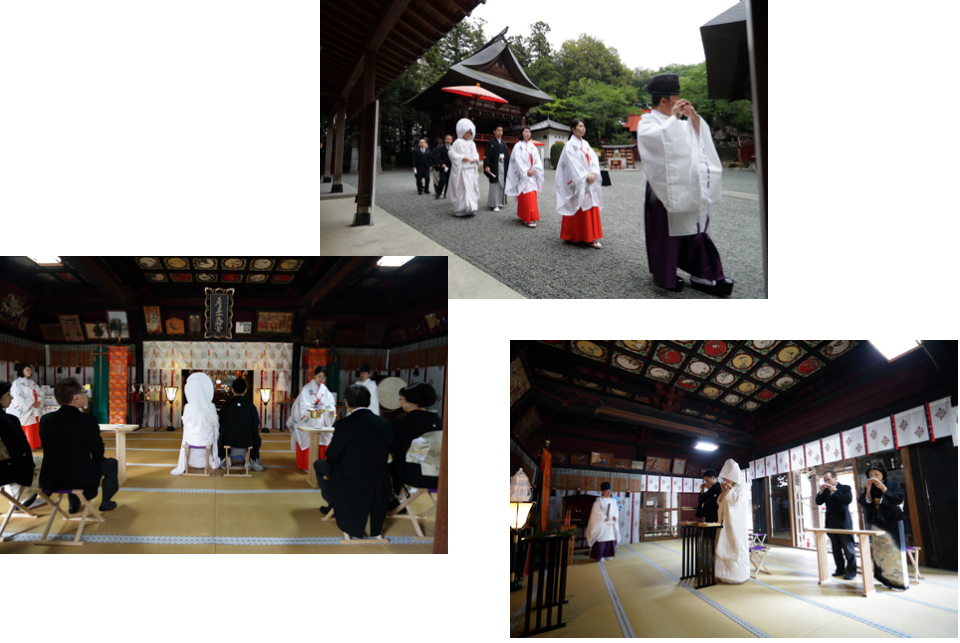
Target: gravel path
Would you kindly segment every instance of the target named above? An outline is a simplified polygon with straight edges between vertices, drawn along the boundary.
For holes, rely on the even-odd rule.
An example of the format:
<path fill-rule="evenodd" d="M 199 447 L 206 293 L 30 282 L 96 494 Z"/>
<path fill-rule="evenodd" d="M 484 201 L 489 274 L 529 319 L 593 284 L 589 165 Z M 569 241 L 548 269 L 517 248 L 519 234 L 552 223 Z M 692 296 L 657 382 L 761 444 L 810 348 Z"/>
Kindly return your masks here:
<path fill-rule="evenodd" d="M 507 207 L 496 214 L 485 207 L 489 183 L 480 177 L 480 211 L 476 217 L 454 218 L 450 202 L 416 194 L 415 182 L 410 170 L 395 170 L 377 176 L 377 205 L 528 298 L 715 298 L 687 287 L 679 294 L 656 287 L 648 270 L 643 231 L 643 202 L 645 183 L 643 172 L 610 172 L 613 185 L 603 188 L 604 209 L 601 214 L 604 237 L 601 251 L 582 245 L 568 245 L 560 240 L 553 188 L 555 171 L 546 170 L 544 189 L 538 200 L 541 219 L 537 228 L 526 228 L 518 219 L 512 197 Z M 725 196 L 721 204 L 714 207 L 709 232 L 720 253 L 726 276 L 736 281 L 732 298 L 763 298 L 762 251 L 758 201 Z M 753 171 L 723 170 L 723 190 L 757 194 L 757 177 Z M 356 186 L 356 175 L 346 175 L 344 182 Z"/>

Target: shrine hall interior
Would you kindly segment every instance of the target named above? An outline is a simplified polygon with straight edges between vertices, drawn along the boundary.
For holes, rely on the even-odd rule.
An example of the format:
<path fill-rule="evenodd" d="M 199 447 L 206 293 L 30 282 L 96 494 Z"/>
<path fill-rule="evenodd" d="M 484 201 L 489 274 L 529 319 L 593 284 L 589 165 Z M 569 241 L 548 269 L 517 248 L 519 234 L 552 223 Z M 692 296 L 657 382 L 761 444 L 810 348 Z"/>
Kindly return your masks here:
<path fill-rule="evenodd" d="M 957 636 L 957 341 L 907 340 L 891 353 L 886 342 L 861 340 L 552 340 L 511 342 L 511 636 L 584 637 L 824 637 Z M 737 519 L 715 524 L 697 516 L 704 470 L 720 471 L 732 458 L 747 504 Z M 883 465 L 889 486 L 899 485 L 904 499 L 887 501 L 902 513 L 902 522 L 882 523 L 860 501 L 869 465 Z M 828 471 L 851 490 L 849 533 L 829 533 L 824 505 L 816 502 Z M 618 512 L 612 528 L 591 547 L 586 531 L 603 483 L 608 483 Z M 743 566 L 741 582 L 724 582 L 713 575 L 724 532 L 735 535 Z M 845 559 L 846 543 L 837 548 L 840 561 L 848 567 L 835 577 L 832 538 L 851 538 L 854 555 Z M 616 555 L 598 553 L 599 540 L 614 540 Z"/>
<path fill-rule="evenodd" d="M 113 499 L 119 507 L 100 513 L 105 522 L 66 521 L 66 498 L 62 502 L 62 518 L 46 503 L 29 512 L 8 511 L 8 499 L 0 496 L 1 553 L 446 553 L 446 476 L 444 459 L 438 489 L 412 489 L 409 510 L 385 519 L 381 540 L 373 541 L 369 521 L 362 542 L 347 542 L 334 514 L 328 518 L 317 509 L 327 504 L 319 490 L 313 467 L 297 461 L 324 458 L 323 439 L 336 434 L 332 427 L 295 441 L 288 423 L 299 393 L 313 380 L 316 366 L 324 366 L 330 395 L 328 422 L 346 418 L 345 391 L 360 380 L 360 366 L 368 364 L 379 391 L 378 414 L 391 423 L 402 416 L 399 389 L 422 382 L 435 389 L 437 402 L 427 409 L 445 420 L 447 344 L 447 257 L 134 256 L 130 257 L 0 257 L 0 381 L 18 381 L 18 365 L 30 364 L 46 415 L 59 409 L 53 387 L 67 377 L 87 388 L 87 412 L 99 423 L 107 457 L 118 459 L 120 488 Z M 232 396 L 233 382 L 245 380 L 243 395 L 259 414 L 262 472 L 247 466 L 243 448 L 233 470 L 189 467 L 186 475 L 171 475 L 181 456 L 186 382 L 192 374 L 206 373 L 214 384 L 213 403 L 219 411 Z M 42 444 L 32 456 L 43 456 Z"/>

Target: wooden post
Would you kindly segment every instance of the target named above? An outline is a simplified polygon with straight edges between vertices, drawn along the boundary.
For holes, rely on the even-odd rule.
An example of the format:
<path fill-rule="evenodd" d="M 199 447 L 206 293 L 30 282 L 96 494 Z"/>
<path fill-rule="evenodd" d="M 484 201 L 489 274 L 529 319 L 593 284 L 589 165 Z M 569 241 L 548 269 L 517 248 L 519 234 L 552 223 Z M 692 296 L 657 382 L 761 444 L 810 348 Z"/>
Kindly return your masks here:
<path fill-rule="evenodd" d="M 333 183 L 331 193 L 343 193 L 342 181 L 343 165 L 343 157 L 344 135 L 346 115 L 345 112 L 345 101 L 341 101 L 337 109 L 337 114 L 336 123 L 337 127 L 336 140 L 336 148 L 334 162 Z"/>
<path fill-rule="evenodd" d="M 863 534 L 859 535 L 861 558 L 861 564 L 863 584 L 863 596 L 868 596 L 876 590 L 874 590 L 873 567 L 870 540 L 870 536 Z"/>
<path fill-rule="evenodd" d="M 334 141 L 335 111 L 328 116 L 328 123 L 325 147 L 325 157 L 323 183 L 330 183 L 332 180 L 332 152 Z"/>
<path fill-rule="evenodd" d="M 433 554 L 446 554 L 448 529 L 447 516 L 447 502 L 448 490 L 447 462 L 448 450 L 447 446 L 448 432 L 448 391 L 449 367 L 447 370 L 444 392 L 443 433 L 440 472 L 438 487 L 438 495 Z"/>
<path fill-rule="evenodd" d="M 371 225 L 371 207 L 375 176 L 375 164 L 377 145 L 376 101 L 375 90 L 377 53 L 375 49 L 368 49 L 364 56 L 364 94 L 361 127 L 357 208 L 354 221 L 352 226 Z"/>

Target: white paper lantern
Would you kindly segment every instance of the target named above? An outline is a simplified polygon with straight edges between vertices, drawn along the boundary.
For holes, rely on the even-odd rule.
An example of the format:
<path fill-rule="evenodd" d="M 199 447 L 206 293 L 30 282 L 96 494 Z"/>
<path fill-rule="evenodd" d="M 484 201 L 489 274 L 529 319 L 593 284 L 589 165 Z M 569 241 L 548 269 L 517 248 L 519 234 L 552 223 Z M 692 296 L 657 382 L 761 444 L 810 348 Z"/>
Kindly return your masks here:
<path fill-rule="evenodd" d="M 511 477 L 511 495 L 510 502 L 526 502 L 530 501 L 532 494 L 530 483 L 528 478 L 522 469 L 518 469 L 518 473 Z"/>

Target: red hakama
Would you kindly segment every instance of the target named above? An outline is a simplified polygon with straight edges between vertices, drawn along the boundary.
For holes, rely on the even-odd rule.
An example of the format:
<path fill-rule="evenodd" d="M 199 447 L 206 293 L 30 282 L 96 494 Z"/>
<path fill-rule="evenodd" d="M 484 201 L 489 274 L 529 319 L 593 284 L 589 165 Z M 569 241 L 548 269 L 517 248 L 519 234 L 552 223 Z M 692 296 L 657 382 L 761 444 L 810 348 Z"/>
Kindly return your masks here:
<path fill-rule="evenodd" d="M 526 223 L 534 222 L 540 219 L 538 211 L 537 198 L 538 193 L 535 191 L 531 191 L 517 196 L 517 213 L 520 219 Z"/>
<path fill-rule="evenodd" d="M 305 450 L 301 450 L 297 444 L 296 455 L 296 468 L 309 472 L 312 463 L 309 462 L 309 449 Z M 319 459 L 324 460 L 327 446 L 323 445 L 318 446 Z"/>
<path fill-rule="evenodd" d="M 31 450 L 36 450 L 41 448 L 41 443 L 39 433 L 39 422 L 34 422 L 33 424 L 22 427 L 30 446 Z"/>
<path fill-rule="evenodd" d="M 561 239 L 573 242 L 592 242 L 602 238 L 602 233 L 599 208 L 595 206 L 586 211 L 581 208 L 574 216 L 563 216 L 561 232 Z"/>

